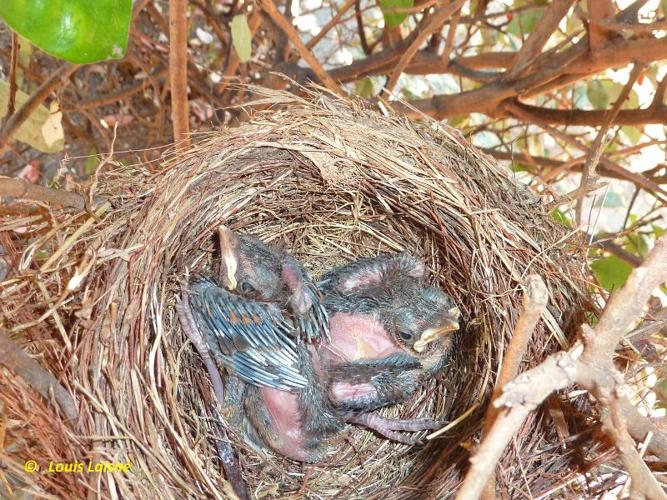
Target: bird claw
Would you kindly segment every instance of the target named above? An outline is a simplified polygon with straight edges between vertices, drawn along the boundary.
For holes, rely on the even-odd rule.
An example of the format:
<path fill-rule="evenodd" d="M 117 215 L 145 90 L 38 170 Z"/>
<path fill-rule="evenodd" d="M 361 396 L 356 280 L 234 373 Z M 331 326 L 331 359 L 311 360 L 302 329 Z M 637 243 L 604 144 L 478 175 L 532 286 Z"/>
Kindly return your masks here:
<path fill-rule="evenodd" d="M 412 435 L 407 435 L 402 432 L 418 432 L 426 430 L 433 430 L 441 428 L 444 422 L 432 419 L 423 418 L 419 419 L 391 419 L 383 417 L 376 413 L 366 413 L 355 415 L 349 415 L 345 418 L 345 422 L 361 425 L 377 432 L 377 433 L 390 440 L 409 445 L 422 445 L 426 443 L 425 439 Z"/>

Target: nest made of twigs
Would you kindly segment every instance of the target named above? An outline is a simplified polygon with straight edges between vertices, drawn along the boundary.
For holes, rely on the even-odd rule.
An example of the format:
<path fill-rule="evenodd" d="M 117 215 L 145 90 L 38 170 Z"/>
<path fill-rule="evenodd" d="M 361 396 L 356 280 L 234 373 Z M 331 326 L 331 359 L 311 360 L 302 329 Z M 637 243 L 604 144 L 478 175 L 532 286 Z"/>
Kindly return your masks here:
<path fill-rule="evenodd" d="M 252 495 L 391 498 L 446 496 L 455 490 L 482 424 L 494 378 L 520 308 L 521 286 L 528 274 L 539 273 L 549 288 L 550 305 L 533 337 L 526 359 L 532 365 L 555 349 L 566 346 L 587 299 L 582 262 L 568 250 L 568 233 L 552 221 L 542 201 L 514 181 L 510 174 L 467 144 L 456 132 L 428 121 L 417 125 L 396 116 L 384 116 L 351 101 L 312 92 L 306 98 L 255 89 L 265 111 L 255 113 L 240 127 L 207 134 L 189 152 L 173 154 L 160 167 L 107 165 L 94 178 L 87 196 L 99 204 L 88 212 L 56 211 L 30 204 L 24 216 L 3 227 L 13 231 L 13 276 L 2 284 L 2 327 L 54 374 L 76 401 L 79 416 L 73 430 L 66 430 L 56 412 L 7 372 L 0 371 L 0 385 L 9 415 L 15 466 L 3 473 L 12 489 L 24 485 L 39 493 L 83 495 L 91 490 L 127 498 L 194 495 L 225 496 L 230 490 L 222 478 L 213 443 L 218 432 L 212 410 L 213 395 L 199 358 L 183 335 L 174 310 L 184 269 L 199 270 L 214 266 L 214 230 L 221 222 L 289 250 L 316 275 L 335 264 L 384 252 L 408 251 L 426 262 L 433 282 L 453 297 L 463 312 L 464 325 L 443 380 L 432 380 L 414 400 L 387 413 L 406 416 L 431 416 L 451 421 L 449 429 L 423 447 L 411 448 L 382 440 L 364 430 L 350 429 L 343 446 L 327 466 L 298 464 L 274 455 L 260 457 L 239 444 L 244 473 Z M 504 489 L 541 494 L 563 479 L 570 466 L 548 418 L 538 411 L 525 425 L 501 465 L 498 480 Z M 133 472 L 90 475 L 26 473 L 18 466 L 31 457 L 44 468 L 49 461 L 132 460 Z M 33 419 L 25 408 L 38 401 Z"/>

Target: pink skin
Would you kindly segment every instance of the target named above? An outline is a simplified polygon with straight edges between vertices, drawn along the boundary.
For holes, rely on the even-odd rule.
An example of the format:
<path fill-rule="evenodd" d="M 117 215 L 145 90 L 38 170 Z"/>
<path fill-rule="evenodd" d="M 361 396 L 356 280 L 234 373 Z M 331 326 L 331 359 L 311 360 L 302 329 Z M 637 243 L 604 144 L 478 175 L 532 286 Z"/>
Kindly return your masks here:
<path fill-rule="evenodd" d="M 369 315 L 365 316 L 335 313 L 330 320 L 331 344 L 323 345 L 320 353 L 325 360 L 332 365 L 363 359 L 378 359 L 402 351 L 390 339 L 386 331 L 378 320 Z M 340 401 L 359 398 L 365 395 L 374 395 L 377 390 L 369 383 L 334 382 L 330 389 L 330 398 L 335 401 Z"/>
<path fill-rule="evenodd" d="M 300 417 L 298 407 L 298 394 L 269 388 L 262 388 L 261 393 L 272 420 L 272 429 L 279 438 L 275 446 L 277 452 L 292 459 L 300 461 L 308 461 L 308 455 L 303 448 L 303 443 L 304 439 L 302 426 L 300 424 Z"/>

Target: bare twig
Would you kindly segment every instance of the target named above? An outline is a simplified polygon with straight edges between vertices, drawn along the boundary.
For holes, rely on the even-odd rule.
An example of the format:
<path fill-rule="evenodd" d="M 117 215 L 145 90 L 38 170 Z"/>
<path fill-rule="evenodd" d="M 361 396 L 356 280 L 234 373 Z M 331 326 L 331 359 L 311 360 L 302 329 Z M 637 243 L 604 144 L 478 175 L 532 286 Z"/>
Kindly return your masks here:
<path fill-rule="evenodd" d="M 19 52 L 20 44 L 18 35 L 16 32 L 12 32 L 12 39 L 9 74 L 9 93 L 7 107 L 7 111 L 4 119 L 7 120 L 15 113 L 15 107 L 17 88 L 17 73 Z"/>
<path fill-rule="evenodd" d="M 355 4 L 355 0 L 346 0 L 344 4 L 340 7 L 338 11 L 332 19 L 323 26 L 317 34 L 306 43 L 306 47 L 310 50 L 316 46 L 326 35 L 341 19 L 344 14 L 349 10 L 351 6 Z M 364 41 L 362 39 L 362 46 Z"/>
<path fill-rule="evenodd" d="M 494 391 L 492 400 L 496 399 L 502 391 L 502 387 L 518 374 L 521 361 L 526 351 L 529 341 L 542 313 L 546 307 L 548 299 L 548 291 L 541 277 L 537 275 L 530 275 L 523 298 L 523 308 L 517 322 L 506 354 L 503 360 Z M 485 419 L 483 433 L 487 433 L 497 416 L 499 410 L 494 406 L 490 404 Z M 486 485 L 485 496 L 491 499 L 495 486 L 495 477 L 494 473 Z"/>
<path fill-rule="evenodd" d="M 174 141 L 178 144 L 178 148 L 184 150 L 190 148 L 189 111 L 187 85 L 187 50 L 188 46 L 187 31 L 187 0 L 170 0 L 169 5 L 169 78 L 171 95 L 172 117 Z"/>
<path fill-rule="evenodd" d="M 399 78 L 402 73 L 426 39 L 430 36 L 437 30 L 441 28 L 446 19 L 461 8 L 466 0 L 458 0 L 448 4 L 443 4 L 433 13 L 425 27 L 421 29 L 406 51 L 403 53 L 395 67 L 385 87 L 386 91 L 391 94 Z"/>
<path fill-rule="evenodd" d="M 44 369 L 39 363 L 29 356 L 7 336 L 6 331 L 0 330 L 0 364 L 4 365 L 22 378 L 34 389 L 46 399 L 51 402 L 51 394 L 71 425 L 75 428 L 78 418 L 78 412 L 76 404 L 72 397 L 58 382 L 51 373 Z"/>
<path fill-rule="evenodd" d="M 285 33 L 300 55 L 313 71 L 319 80 L 331 91 L 340 96 L 345 94 L 328 73 L 324 69 L 321 64 L 301 40 L 298 33 L 294 27 L 279 11 L 272 0 L 260 0 L 260 5 L 280 29 Z"/>
<path fill-rule="evenodd" d="M 7 120 L 0 131 L 0 155 L 5 151 L 14 135 L 25 121 L 46 99 L 50 93 L 54 90 L 66 79 L 79 68 L 79 66 L 66 63 L 53 73 L 36 91 L 23 105 L 20 109 Z"/>
<path fill-rule="evenodd" d="M 610 395 L 608 415 L 603 418 L 603 428 L 613 441 L 620 453 L 621 458 L 630 477 L 631 485 L 631 498 L 667 499 L 667 496 L 636 449 L 635 443 L 627 431 L 626 419 L 618 407 L 617 401 L 614 395 Z"/>
<path fill-rule="evenodd" d="M 642 265 L 633 271 L 623 288 L 612 297 L 594 330 L 585 325 L 584 346 L 578 343 L 568 352 L 562 351 L 551 356 L 534 368 L 520 375 L 504 386 L 502 395 L 492 402 L 496 408 L 505 407 L 506 411 L 499 413 L 477 452 L 471 459 L 471 466 L 458 493 L 458 499 L 475 499 L 479 497 L 487 480 L 492 474 L 505 448 L 530 412 L 534 410 L 553 392 L 565 388 L 575 382 L 587 389 L 604 404 L 609 394 L 615 394 L 623 380 L 613 366 L 612 357 L 616 346 L 633 322 L 642 315 L 644 306 L 657 286 L 667 281 L 667 235 L 657 241 L 655 246 Z M 628 403 L 622 396 L 619 400 L 619 408 L 623 408 L 626 421 L 634 417 L 636 412 L 628 411 Z M 642 431 L 657 432 L 657 439 L 664 444 L 666 437 L 656 428 L 647 429 L 645 420 Z M 614 441 L 617 447 L 623 447 L 625 443 Z M 635 429 L 636 435 L 641 433 L 641 429 Z M 647 432 L 639 438 L 644 439 Z"/>
<path fill-rule="evenodd" d="M 575 221 L 578 227 L 581 223 L 583 204 L 586 190 L 597 182 L 598 177 L 596 173 L 596 169 L 601 157 L 606 141 L 607 132 L 617 114 L 628 97 L 633 86 L 643 68 L 642 64 L 635 64 L 630 75 L 625 85 L 605 119 L 599 130 L 591 148 L 591 152 L 587 160 L 582 173 L 580 184 L 581 195 L 577 200 L 575 216 Z"/>

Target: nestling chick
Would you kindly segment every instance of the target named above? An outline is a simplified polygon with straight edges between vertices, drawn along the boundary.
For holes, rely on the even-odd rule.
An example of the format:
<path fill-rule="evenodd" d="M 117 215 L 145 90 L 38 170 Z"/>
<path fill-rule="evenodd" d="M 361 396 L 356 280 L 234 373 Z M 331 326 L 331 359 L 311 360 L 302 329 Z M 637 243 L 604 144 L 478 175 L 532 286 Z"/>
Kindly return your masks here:
<path fill-rule="evenodd" d="M 184 329 L 199 351 L 210 374 L 218 400 L 232 410 L 231 423 L 246 439 L 259 447 L 268 446 L 283 455 L 301 461 L 319 461 L 325 456 L 329 448 L 329 438 L 338 434 L 344 425 L 325 396 L 311 358 L 315 350 L 299 340 L 298 327 L 309 340 L 327 334 L 328 317 L 319 302 L 319 294 L 303 269 L 291 256 L 273 250 L 253 238 L 235 234 L 223 227 L 220 233 L 223 259 L 222 278 L 227 290 L 210 278 L 200 277 L 193 280 L 178 309 Z M 226 368 L 229 374 L 223 385 L 216 365 Z M 286 316 L 288 303 L 296 318 L 294 323 Z"/>
<path fill-rule="evenodd" d="M 445 366 L 451 342 L 451 333 L 458 330 L 458 310 L 449 296 L 436 287 L 422 288 L 425 268 L 422 264 L 410 256 L 400 254 L 363 260 L 331 270 L 318 284 L 325 297 L 324 304 L 330 316 L 331 342 L 320 346 L 319 352 L 327 378 L 328 396 L 345 421 L 370 427 L 390 439 L 412 444 L 417 441 L 394 431 L 414 431 L 437 428 L 441 423 L 426 419 L 394 421 L 380 417 L 374 410 L 405 401 L 411 397 L 422 383 Z"/>

